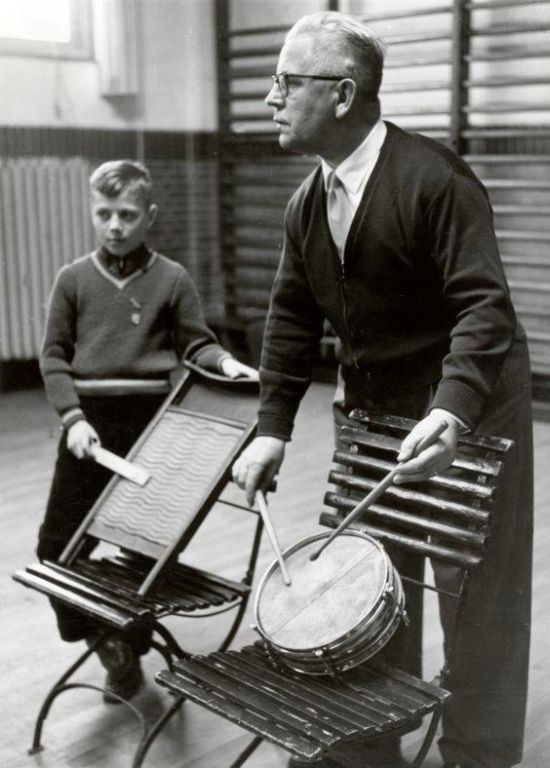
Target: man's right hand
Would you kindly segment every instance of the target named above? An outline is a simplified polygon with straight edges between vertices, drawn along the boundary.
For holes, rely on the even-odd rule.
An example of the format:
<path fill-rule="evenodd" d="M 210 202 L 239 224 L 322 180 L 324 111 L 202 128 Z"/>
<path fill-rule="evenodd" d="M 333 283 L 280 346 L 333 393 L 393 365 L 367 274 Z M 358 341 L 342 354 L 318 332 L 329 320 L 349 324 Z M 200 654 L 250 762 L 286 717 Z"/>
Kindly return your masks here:
<path fill-rule="evenodd" d="M 278 472 L 284 458 L 285 446 L 285 440 L 268 436 L 258 436 L 252 442 L 242 453 L 233 465 L 232 472 L 233 479 L 241 489 L 245 490 L 248 503 L 252 508 L 254 504 L 256 490 L 267 491 Z"/>
<path fill-rule="evenodd" d="M 100 440 L 94 428 L 85 420 L 81 419 L 72 425 L 67 432 L 67 447 L 78 459 L 89 458 L 93 457 L 93 448 L 100 445 Z"/>

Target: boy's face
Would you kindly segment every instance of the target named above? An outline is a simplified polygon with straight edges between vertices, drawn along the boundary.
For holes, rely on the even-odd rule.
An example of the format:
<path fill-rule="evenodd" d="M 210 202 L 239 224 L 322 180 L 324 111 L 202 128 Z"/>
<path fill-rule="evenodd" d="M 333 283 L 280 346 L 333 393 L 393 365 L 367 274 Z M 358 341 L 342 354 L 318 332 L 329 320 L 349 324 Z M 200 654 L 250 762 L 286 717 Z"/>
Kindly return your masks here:
<path fill-rule="evenodd" d="M 147 206 L 142 195 L 137 190 L 123 190 L 117 197 L 107 197 L 96 190 L 91 191 L 91 209 L 92 221 L 98 241 L 103 246 L 114 256 L 123 257 L 138 247 L 144 240 L 147 232 L 153 223 L 157 212 L 157 207 L 153 205 Z"/>

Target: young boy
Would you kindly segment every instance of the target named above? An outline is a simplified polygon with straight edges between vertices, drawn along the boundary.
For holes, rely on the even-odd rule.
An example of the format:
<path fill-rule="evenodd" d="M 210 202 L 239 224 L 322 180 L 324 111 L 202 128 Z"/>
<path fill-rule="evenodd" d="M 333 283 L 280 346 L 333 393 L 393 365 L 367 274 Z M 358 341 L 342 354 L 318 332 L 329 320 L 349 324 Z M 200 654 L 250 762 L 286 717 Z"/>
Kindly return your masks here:
<path fill-rule="evenodd" d="M 169 391 L 169 375 L 184 358 L 232 378 L 241 375 L 257 378 L 257 372 L 237 361 L 218 344 L 215 336 L 206 324 L 196 288 L 184 267 L 147 248 L 144 239 L 158 212 L 153 200 L 150 172 L 140 163 L 124 160 L 104 163 L 91 175 L 91 217 L 100 248 L 60 269 L 51 297 L 40 363 L 48 398 L 61 417 L 63 430 L 45 518 L 40 530 L 37 553 L 40 560 L 56 560 L 112 475 L 91 459 L 94 446 L 100 444 L 117 454 L 124 456 L 149 422 Z M 149 649 L 150 630 L 138 630 L 112 638 L 97 652 L 108 672 L 106 688 L 127 699 L 135 693 L 143 682 L 139 657 Z M 62 640 L 92 640 L 100 628 L 96 621 L 52 599 Z M 106 701 L 118 701 L 107 694 Z"/>

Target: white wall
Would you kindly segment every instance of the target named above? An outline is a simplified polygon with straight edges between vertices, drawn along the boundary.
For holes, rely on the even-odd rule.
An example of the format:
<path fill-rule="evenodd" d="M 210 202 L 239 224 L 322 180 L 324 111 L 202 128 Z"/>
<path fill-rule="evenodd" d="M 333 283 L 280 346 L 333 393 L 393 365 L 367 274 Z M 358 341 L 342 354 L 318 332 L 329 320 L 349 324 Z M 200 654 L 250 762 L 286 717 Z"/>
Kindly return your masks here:
<path fill-rule="evenodd" d="M 212 0 L 136 0 L 138 17 L 138 44 L 141 85 L 139 97 L 101 97 L 98 62 L 0 55 L 0 124 L 11 125 L 127 129 L 213 131 L 217 126 L 214 13 Z"/>

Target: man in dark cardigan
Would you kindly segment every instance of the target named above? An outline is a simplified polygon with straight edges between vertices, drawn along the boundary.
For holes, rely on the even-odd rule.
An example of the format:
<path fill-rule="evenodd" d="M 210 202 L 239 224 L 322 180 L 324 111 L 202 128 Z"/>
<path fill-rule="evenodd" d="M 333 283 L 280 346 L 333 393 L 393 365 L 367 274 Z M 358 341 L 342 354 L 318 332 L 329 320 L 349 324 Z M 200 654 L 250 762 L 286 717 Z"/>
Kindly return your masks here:
<path fill-rule="evenodd" d="M 300 153 L 319 155 L 320 163 L 291 198 L 286 211 L 284 249 L 274 286 L 264 339 L 260 374 L 262 387 L 258 436 L 234 465 L 233 476 L 252 501 L 256 488 L 266 489 L 280 467 L 299 403 L 311 380 L 312 364 L 326 318 L 337 334 L 336 356 L 340 365 L 335 410 L 337 424 L 355 407 L 379 410 L 420 420 L 401 447 L 402 469 L 395 482 L 420 481 L 447 468 L 454 458 L 459 433 L 473 431 L 512 439 L 515 446 L 505 471 L 501 501 L 485 566 L 473 580 L 459 649 L 447 684 L 454 693 L 444 715 L 440 747 L 446 766 L 506 768 L 521 761 L 527 689 L 532 547 L 532 430 L 529 363 L 525 334 L 515 316 L 498 251 L 487 192 L 467 165 L 444 146 L 381 120 L 378 96 L 385 46 L 362 22 L 342 14 L 326 12 L 301 18 L 287 36 L 266 102 L 273 110 L 281 147 Z M 348 750 L 325 759 L 326 766 L 399 765 L 399 746 L 394 741 L 379 753 Z M 419 673 L 421 639 L 408 637 L 406 648 L 395 643 L 392 660 L 410 671 Z M 413 458 L 417 443 L 444 417 L 449 426 L 436 443 Z M 456 583 L 457 570 L 433 562 L 436 582 L 443 587 Z M 450 638 L 454 612 L 441 601 L 441 619 L 446 640 Z M 421 605 L 410 597 L 409 611 L 421 611 Z M 405 562 L 397 562 L 399 569 L 417 577 Z"/>

